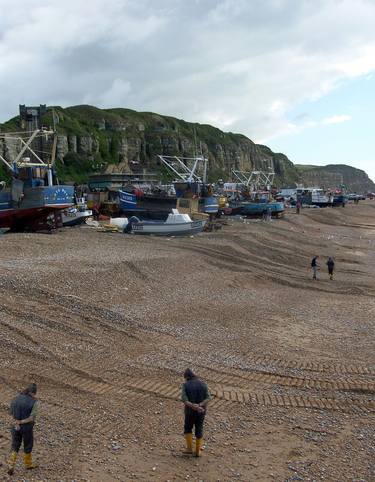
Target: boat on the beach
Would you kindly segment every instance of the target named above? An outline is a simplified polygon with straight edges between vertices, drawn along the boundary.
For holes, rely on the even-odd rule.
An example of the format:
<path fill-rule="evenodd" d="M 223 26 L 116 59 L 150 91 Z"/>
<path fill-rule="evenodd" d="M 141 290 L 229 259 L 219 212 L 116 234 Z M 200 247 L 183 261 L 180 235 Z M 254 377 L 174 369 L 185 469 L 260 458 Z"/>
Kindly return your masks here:
<path fill-rule="evenodd" d="M 206 223 L 206 219 L 192 220 L 188 214 L 182 214 L 176 209 L 172 209 L 172 212 L 170 213 L 165 221 L 158 221 L 146 220 L 142 221 L 134 217 L 130 218 L 124 232 L 136 234 L 163 236 L 187 236 L 196 234 L 202 232 Z"/>
<path fill-rule="evenodd" d="M 189 212 L 195 211 L 212 215 L 216 215 L 219 209 L 218 198 L 214 194 L 211 185 L 206 183 L 206 169 L 207 159 L 202 157 L 186 158 L 175 156 L 170 156 L 158 155 L 159 160 L 176 176 L 176 180 L 168 185 L 154 184 L 145 184 L 139 185 L 135 184 L 124 187 L 118 191 L 119 203 L 119 208 L 121 213 L 129 216 L 135 215 L 143 219 L 166 220 L 171 210 L 176 208 L 185 210 Z M 198 174 L 198 170 L 202 170 L 203 165 L 203 174 Z"/>
<path fill-rule="evenodd" d="M 80 199 L 75 205 L 69 208 L 62 211 L 62 220 L 63 226 L 74 226 L 82 224 L 89 218 L 93 215 L 92 210 L 87 209 L 87 204 L 84 199 Z"/>
<path fill-rule="evenodd" d="M 335 192 L 333 196 L 333 207 L 340 206 L 344 207 L 347 203 L 349 199 L 348 200 L 348 195 L 342 192 Z"/>
<path fill-rule="evenodd" d="M 132 215 L 139 216 L 143 218 L 154 219 L 166 219 L 171 209 L 176 208 L 177 198 L 172 185 L 168 190 L 158 186 L 153 186 L 146 189 L 145 188 L 137 187 L 121 190 L 119 190 L 119 204 L 120 212 L 127 215 Z"/>
<path fill-rule="evenodd" d="M 74 187 L 69 185 L 58 185 L 54 168 L 53 169 L 57 143 L 57 137 L 55 131 L 34 127 L 40 125 L 42 108 L 28 108 L 20 105 L 21 120 L 25 123 L 27 128 L 24 134 L 16 133 L 1 133 L 0 138 L 5 140 L 14 147 L 15 157 L 11 159 L 0 154 L 0 160 L 11 174 L 11 182 L 8 188 L 2 183 L 0 191 L 0 227 L 15 230 L 22 230 L 26 229 L 35 231 L 49 229 L 53 226 L 61 225 L 61 210 L 71 207 L 74 203 Z M 50 146 L 50 154 L 45 150 Z"/>
<path fill-rule="evenodd" d="M 253 171 L 251 172 L 237 171 L 233 170 L 232 173 L 239 182 L 225 183 L 224 190 L 228 197 L 228 208 L 223 212 L 233 215 L 239 214 L 247 216 L 261 216 L 268 212 L 273 216 L 278 217 L 284 213 L 285 207 L 283 202 L 275 200 L 271 192 L 274 176 L 274 172 Z"/>
<path fill-rule="evenodd" d="M 213 216 L 217 214 L 219 210 L 218 196 L 215 195 L 211 184 L 207 183 L 207 168 L 208 160 L 202 156 L 190 158 L 172 156 L 158 155 L 159 160 L 174 174 L 176 175 L 176 179 L 173 184 L 177 200 L 177 207 L 186 206 L 187 210 L 192 212 L 195 208 L 199 212 Z"/>
<path fill-rule="evenodd" d="M 334 196 L 330 193 L 326 193 L 323 189 L 314 187 L 310 188 L 303 187 L 296 189 L 296 202 L 300 202 L 302 206 L 332 207 L 334 201 Z"/>
<path fill-rule="evenodd" d="M 256 216 L 263 215 L 266 213 L 270 212 L 271 215 L 277 217 L 283 213 L 285 209 L 283 202 L 271 201 L 267 201 L 263 202 L 242 202 L 241 214 L 248 216 Z"/>
<path fill-rule="evenodd" d="M 54 178 L 51 167 L 43 163 L 31 163 L 29 157 L 16 161 L 12 165 L 0 155 L 0 159 L 5 163 L 11 172 L 12 179 L 10 188 L 5 188 L 0 191 L 0 227 L 13 229 L 14 230 L 23 229 L 38 230 L 47 228 L 53 214 L 54 223 L 58 222 L 58 217 L 61 210 L 71 207 L 74 203 L 74 187 L 66 185 L 58 185 L 54 184 L 53 179 Z"/>
<path fill-rule="evenodd" d="M 10 189 L 0 193 L 0 227 L 13 229 L 28 229 L 32 230 L 45 229 L 47 225 L 47 219 L 50 214 L 57 215 L 61 209 L 70 207 L 74 202 L 74 186 L 36 186 L 29 185 L 25 182 L 18 183 L 14 178 Z"/>

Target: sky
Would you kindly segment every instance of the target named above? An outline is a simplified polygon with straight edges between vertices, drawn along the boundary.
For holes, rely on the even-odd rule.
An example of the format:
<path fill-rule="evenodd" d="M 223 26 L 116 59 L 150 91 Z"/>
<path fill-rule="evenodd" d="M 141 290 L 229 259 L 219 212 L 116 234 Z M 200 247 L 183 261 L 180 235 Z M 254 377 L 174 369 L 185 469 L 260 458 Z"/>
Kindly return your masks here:
<path fill-rule="evenodd" d="M 245 134 L 253 141 L 268 145 L 273 151 L 285 153 L 294 163 L 324 165 L 330 163 L 345 163 L 365 170 L 375 181 L 375 157 L 373 145 L 375 98 L 375 0 L 89 0 L 16 0 L 0 0 L 0 123 L 18 114 L 18 105 L 59 105 L 63 107 L 80 104 L 90 104 L 101 108 L 122 107 L 174 116 L 187 121 L 212 124 L 226 131 Z"/>

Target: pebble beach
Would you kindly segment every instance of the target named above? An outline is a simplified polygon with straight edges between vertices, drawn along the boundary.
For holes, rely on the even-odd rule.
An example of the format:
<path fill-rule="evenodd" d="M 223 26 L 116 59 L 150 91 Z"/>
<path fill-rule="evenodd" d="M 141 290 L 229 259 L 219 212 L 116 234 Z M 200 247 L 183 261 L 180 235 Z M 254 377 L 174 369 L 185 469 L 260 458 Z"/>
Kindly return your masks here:
<path fill-rule="evenodd" d="M 303 209 L 301 214 L 287 213 L 283 219 L 266 221 L 228 217 L 221 230 L 184 238 L 162 238 L 99 232 L 91 227 L 64 228 L 53 234 L 11 233 L 0 236 L 0 444 L 1 480 L 54 481 L 235 481 L 375 481 L 375 282 L 375 200 L 341 208 Z M 41 409 L 35 430 L 35 456 L 41 467 L 27 474 L 20 462 L 12 479 L 6 475 L 6 459 L 10 446 L 8 406 L 13 396 L 31 380 L 38 384 Z M 206 419 L 204 452 L 200 459 L 183 456 L 183 407 L 179 399 L 183 370 L 190 366 L 208 385 L 213 396 Z M 309 268 L 312 256 L 319 255 L 321 268 L 315 281 Z M 329 280 L 325 263 L 329 255 L 337 262 L 334 280 Z"/>

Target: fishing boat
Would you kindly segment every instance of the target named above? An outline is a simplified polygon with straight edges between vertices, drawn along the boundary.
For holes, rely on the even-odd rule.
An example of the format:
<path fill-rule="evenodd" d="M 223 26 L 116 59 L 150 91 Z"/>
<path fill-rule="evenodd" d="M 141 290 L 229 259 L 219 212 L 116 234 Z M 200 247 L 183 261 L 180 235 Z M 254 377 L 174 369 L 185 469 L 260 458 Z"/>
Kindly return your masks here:
<path fill-rule="evenodd" d="M 170 213 L 165 221 L 142 221 L 134 217 L 130 218 L 125 231 L 135 234 L 142 235 L 171 236 L 189 236 L 202 232 L 206 223 L 206 219 L 192 220 L 188 214 L 182 214 L 176 209 L 172 209 L 172 212 Z"/>
<path fill-rule="evenodd" d="M 176 176 L 176 180 L 172 183 L 178 200 L 177 206 L 190 205 L 188 209 L 193 210 L 192 206 L 196 206 L 196 200 L 198 200 L 198 212 L 205 213 L 212 216 L 216 215 L 219 210 L 218 198 L 214 193 L 211 185 L 207 183 L 207 168 L 208 160 L 202 156 L 192 157 L 192 158 L 173 156 L 158 155 L 159 160 Z"/>
<path fill-rule="evenodd" d="M 47 111 L 45 104 L 38 107 L 28 107 L 20 105 L 20 131 L 16 133 L 5 132 L 0 134 L 0 142 L 6 143 L 8 147 L 1 152 L 15 152 L 13 159 L 5 154 L 0 155 L 0 160 L 11 174 L 10 188 L 4 187 L 4 182 L 0 191 L 0 227 L 16 230 L 42 230 L 61 225 L 61 210 L 71 207 L 74 203 L 74 187 L 69 185 L 60 185 L 57 180 L 54 165 L 57 143 L 57 136 L 56 131 L 42 127 L 42 117 Z"/>
<path fill-rule="evenodd" d="M 14 179 L 11 188 L 0 193 L 0 227 L 16 230 L 28 229 L 32 230 L 45 229 L 49 214 L 57 217 L 60 210 L 70 207 L 74 202 L 74 186 L 27 186 L 18 184 Z"/>
<path fill-rule="evenodd" d="M 61 214 L 62 216 L 62 220 L 63 226 L 74 226 L 82 224 L 90 217 L 93 215 L 92 210 L 87 209 L 87 204 L 84 199 L 78 199 L 75 205 L 67 209 L 63 210 Z"/>
<path fill-rule="evenodd" d="M 247 216 L 261 216 L 268 212 L 273 216 L 278 217 L 283 214 L 285 208 L 283 202 L 274 200 L 271 194 L 271 190 L 275 174 L 273 171 L 266 172 L 264 171 L 256 171 L 246 172 L 233 170 L 232 173 L 238 182 L 236 183 L 226 183 L 225 189 L 232 194 L 229 200 L 229 207 L 231 210 L 231 214 L 241 214 Z"/>
<path fill-rule="evenodd" d="M 177 199 L 176 194 L 172 186 L 165 187 L 161 186 L 153 186 L 145 188 L 135 186 L 131 189 L 123 190 L 119 190 L 119 204 L 120 210 L 123 214 L 139 216 L 143 218 L 154 219 L 166 219 L 172 208 L 176 208 Z"/>
<path fill-rule="evenodd" d="M 36 231 L 48 228 L 52 222 L 55 226 L 61 223 L 60 210 L 71 207 L 74 203 L 74 187 L 67 185 L 57 185 L 53 167 L 54 155 L 45 163 L 32 148 L 32 143 L 41 136 L 45 137 L 54 136 L 53 145 L 55 151 L 57 138 L 54 132 L 43 129 L 36 129 L 26 142 L 24 137 L 19 137 L 9 134 L 0 134 L 1 138 L 14 142 L 19 145 L 19 153 L 12 161 L 0 155 L 0 159 L 10 172 L 12 177 L 10 188 L 3 187 L 0 191 L 0 227 L 15 230 L 22 230 L 26 229 Z M 26 152 L 30 152 L 31 157 L 22 157 Z"/>
<path fill-rule="evenodd" d="M 343 192 L 335 192 L 333 196 L 333 205 L 334 207 L 339 206 L 345 207 L 348 201 L 348 195 L 347 195 Z"/>
<path fill-rule="evenodd" d="M 315 187 L 309 188 L 304 187 L 296 189 L 296 201 L 298 201 L 303 205 L 307 206 L 328 207 L 332 207 L 334 200 L 334 196 L 330 193 L 326 193 L 323 189 Z"/>
<path fill-rule="evenodd" d="M 119 204 L 121 213 L 128 215 L 135 215 L 145 219 L 166 220 L 171 210 L 176 208 L 185 209 L 190 212 L 196 210 L 199 212 L 211 215 L 216 215 L 219 209 L 218 200 L 212 191 L 211 187 L 206 181 L 206 173 L 207 159 L 202 157 L 186 158 L 175 156 L 170 156 L 158 155 L 159 161 L 171 171 L 176 176 L 176 180 L 170 185 L 165 186 L 161 185 L 146 186 L 134 186 L 130 189 L 123 189 L 119 191 Z M 199 173 L 203 165 L 203 173 Z"/>
<path fill-rule="evenodd" d="M 198 212 L 205 213 L 210 215 L 214 215 L 218 213 L 219 208 L 218 197 L 214 195 L 211 186 L 197 181 L 175 181 L 174 184 L 177 199 L 180 200 L 198 200 Z"/>
<path fill-rule="evenodd" d="M 283 213 L 285 209 L 283 202 L 271 201 L 267 201 L 263 202 L 243 202 L 242 205 L 241 214 L 248 216 L 256 216 L 263 215 L 266 213 L 270 212 L 272 216 L 276 216 L 277 217 Z"/>

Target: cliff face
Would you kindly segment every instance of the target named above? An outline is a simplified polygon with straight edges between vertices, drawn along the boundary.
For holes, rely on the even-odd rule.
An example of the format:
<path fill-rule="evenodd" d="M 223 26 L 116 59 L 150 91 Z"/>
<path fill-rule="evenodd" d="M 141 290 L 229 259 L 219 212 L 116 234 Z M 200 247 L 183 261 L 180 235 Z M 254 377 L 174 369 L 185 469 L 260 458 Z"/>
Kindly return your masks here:
<path fill-rule="evenodd" d="M 275 153 L 265 146 L 257 145 L 243 135 L 223 132 L 212 126 L 186 122 L 174 118 L 151 113 L 141 113 L 125 109 L 110 109 L 104 110 L 89 106 L 77 106 L 65 109 L 54 107 L 54 122 L 50 108 L 42 120 L 45 126 L 55 125 L 58 133 L 57 154 L 57 166 L 59 177 L 71 181 L 84 182 L 89 172 L 96 171 L 114 172 L 139 171 L 146 169 L 157 171 L 161 169 L 157 159 L 158 154 L 194 157 L 196 153 L 201 153 L 209 159 L 208 171 L 209 179 L 213 181 L 220 178 L 228 179 L 232 169 L 247 171 L 255 169 L 275 169 L 277 186 L 298 181 L 298 174 L 291 161 L 284 155 Z M 0 140 L 0 152 L 8 159 L 13 153 L 13 144 Z M 2 131 L 19 130 L 19 119 L 15 118 L 0 127 Z"/>
<path fill-rule="evenodd" d="M 347 165 L 338 165 L 316 166 L 311 166 L 295 165 L 300 174 L 303 184 L 307 186 L 320 186 L 326 188 L 334 188 L 344 185 L 348 191 L 360 193 L 373 192 L 375 191 L 375 185 L 374 183 L 363 170 L 357 169 Z"/>
<path fill-rule="evenodd" d="M 48 126 L 55 125 L 58 135 L 56 164 L 59 178 L 64 181 L 86 182 L 89 172 L 139 172 L 145 169 L 156 171 L 163 171 L 158 162 L 157 154 L 193 157 L 198 153 L 204 155 L 209 161 L 208 170 L 209 180 L 229 179 L 232 169 L 247 171 L 273 169 L 276 174 L 275 182 L 276 186 L 291 185 L 302 181 L 301 173 L 284 154 L 275 153 L 266 146 L 256 144 L 243 135 L 223 132 L 212 126 L 186 122 L 178 119 L 153 113 L 143 113 L 125 109 L 101 109 L 84 105 L 64 109 L 57 107 L 48 109 L 43 119 L 43 125 Z M 14 157 L 16 143 L 0 140 L 0 153 L 7 159 Z M 0 126 L 0 131 L 20 131 L 20 121 L 17 117 Z M 47 150 L 50 146 L 44 145 L 41 150 Z"/>

